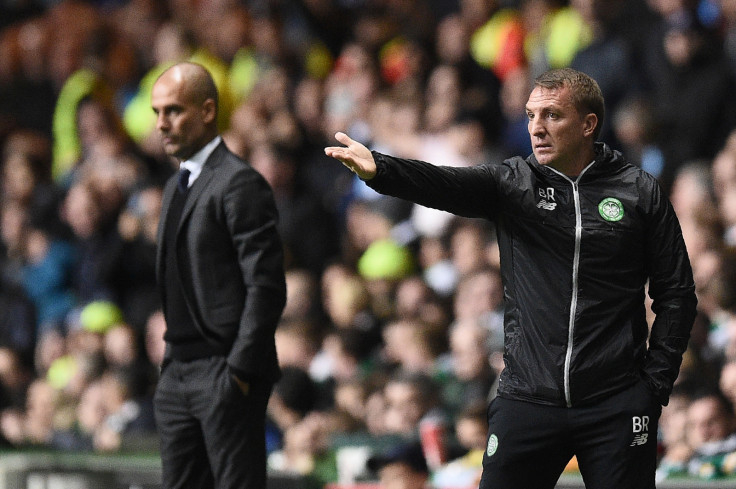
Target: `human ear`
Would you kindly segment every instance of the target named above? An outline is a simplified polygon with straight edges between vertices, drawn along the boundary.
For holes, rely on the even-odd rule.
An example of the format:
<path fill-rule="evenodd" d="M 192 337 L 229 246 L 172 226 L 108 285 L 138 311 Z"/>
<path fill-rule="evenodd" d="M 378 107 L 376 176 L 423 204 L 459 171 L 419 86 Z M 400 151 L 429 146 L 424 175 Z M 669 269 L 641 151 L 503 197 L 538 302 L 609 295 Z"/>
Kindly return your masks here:
<path fill-rule="evenodd" d="M 598 125 L 598 120 L 597 115 L 593 113 L 590 113 L 585 116 L 584 120 L 583 129 L 584 136 L 587 137 L 592 136 L 596 129 Z"/>
<path fill-rule="evenodd" d="M 204 101 L 202 107 L 203 119 L 205 123 L 209 123 L 214 121 L 217 115 L 217 110 L 216 103 L 214 99 L 209 98 Z"/>

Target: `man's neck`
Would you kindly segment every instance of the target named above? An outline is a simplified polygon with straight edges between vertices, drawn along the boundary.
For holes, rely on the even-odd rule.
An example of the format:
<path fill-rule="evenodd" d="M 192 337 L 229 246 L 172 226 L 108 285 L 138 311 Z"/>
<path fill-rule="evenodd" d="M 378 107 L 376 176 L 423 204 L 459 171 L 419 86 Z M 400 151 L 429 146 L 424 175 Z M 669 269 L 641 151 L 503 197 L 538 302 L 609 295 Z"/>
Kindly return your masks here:
<path fill-rule="evenodd" d="M 561 173 L 562 173 L 568 177 L 573 179 L 580 175 L 587 166 L 595 160 L 596 154 L 594 148 L 591 146 L 589 151 L 585 151 L 582 155 L 573 162 L 562 165 L 553 165 L 551 166 Z"/>

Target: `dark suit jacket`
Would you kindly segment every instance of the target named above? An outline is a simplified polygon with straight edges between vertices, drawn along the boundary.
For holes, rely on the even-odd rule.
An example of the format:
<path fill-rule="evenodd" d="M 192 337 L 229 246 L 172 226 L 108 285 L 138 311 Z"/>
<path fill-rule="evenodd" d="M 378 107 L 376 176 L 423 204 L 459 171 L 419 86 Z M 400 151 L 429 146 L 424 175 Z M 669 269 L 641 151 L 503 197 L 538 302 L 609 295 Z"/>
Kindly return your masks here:
<path fill-rule="evenodd" d="M 261 379 L 273 382 L 280 376 L 274 341 L 274 333 L 285 303 L 286 293 L 282 245 L 276 228 L 278 217 L 271 189 L 261 175 L 220 143 L 203 166 L 202 172 L 190 188 L 176 236 L 176 258 L 188 307 L 198 329 L 207 341 L 228 352 L 227 363 L 247 381 Z M 176 175 L 165 185 L 159 229 L 156 272 L 164 308 L 166 303 L 164 268 L 165 222 L 173 195 L 176 190 Z"/>

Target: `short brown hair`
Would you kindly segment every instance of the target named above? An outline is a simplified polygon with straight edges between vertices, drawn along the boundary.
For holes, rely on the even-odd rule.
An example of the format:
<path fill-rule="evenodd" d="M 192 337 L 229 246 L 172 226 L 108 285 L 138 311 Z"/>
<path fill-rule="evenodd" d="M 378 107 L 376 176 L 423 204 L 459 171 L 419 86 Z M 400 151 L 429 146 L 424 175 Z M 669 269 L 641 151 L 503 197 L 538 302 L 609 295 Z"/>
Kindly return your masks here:
<path fill-rule="evenodd" d="M 534 82 L 534 86 L 546 89 L 557 89 L 567 86 L 570 90 L 573 104 L 582 114 L 593 113 L 598 117 L 598 123 L 594 132 L 594 140 L 599 137 L 602 127 L 605 114 L 605 109 L 604 98 L 598 84 L 594 79 L 582 72 L 571 68 L 562 68 L 547 71 L 538 76 Z"/>

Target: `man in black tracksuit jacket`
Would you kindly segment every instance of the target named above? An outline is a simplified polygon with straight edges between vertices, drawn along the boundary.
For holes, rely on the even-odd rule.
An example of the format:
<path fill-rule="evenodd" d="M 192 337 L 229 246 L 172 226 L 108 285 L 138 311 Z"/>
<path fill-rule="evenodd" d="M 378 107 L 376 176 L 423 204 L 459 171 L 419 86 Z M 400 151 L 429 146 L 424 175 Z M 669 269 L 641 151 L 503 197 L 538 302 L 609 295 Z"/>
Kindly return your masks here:
<path fill-rule="evenodd" d="M 489 433 L 480 488 L 485 489 L 552 489 L 570 458 L 575 454 L 587 488 L 599 489 L 655 488 L 657 424 L 662 404 L 666 404 L 688 342 L 697 304 L 689 259 L 674 210 L 653 177 L 625 161 L 621 154 L 596 141 L 603 117 L 603 98 L 595 81 L 573 69 L 552 70 L 538 77 L 526 107 L 534 154 L 525 159 L 516 156 L 502 163 L 466 168 L 445 167 L 374 153 L 340 132 L 335 137 L 346 146 L 325 149 L 379 192 L 467 217 L 486 218 L 496 223 L 505 301 L 505 367 L 500 378 L 498 394 L 489 407 Z M 656 318 L 649 332 L 645 309 L 645 289 L 647 284 Z"/>

